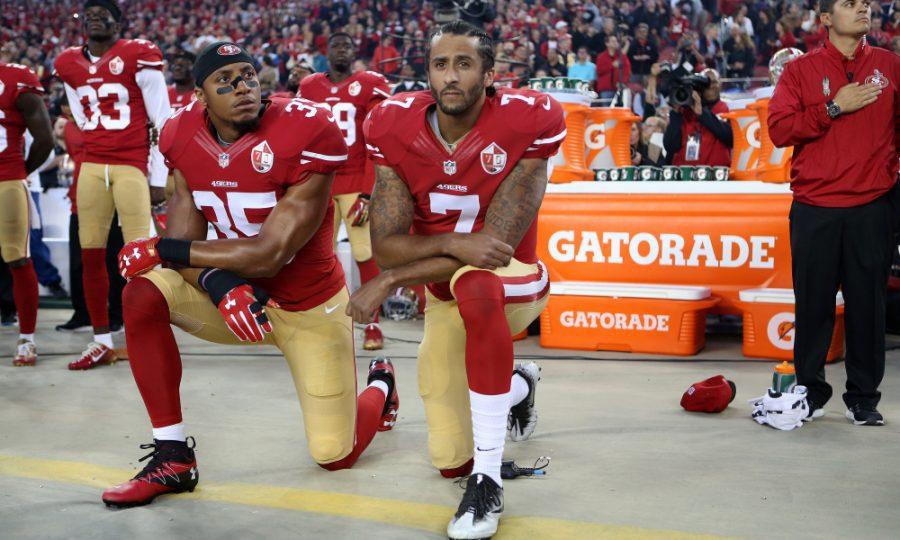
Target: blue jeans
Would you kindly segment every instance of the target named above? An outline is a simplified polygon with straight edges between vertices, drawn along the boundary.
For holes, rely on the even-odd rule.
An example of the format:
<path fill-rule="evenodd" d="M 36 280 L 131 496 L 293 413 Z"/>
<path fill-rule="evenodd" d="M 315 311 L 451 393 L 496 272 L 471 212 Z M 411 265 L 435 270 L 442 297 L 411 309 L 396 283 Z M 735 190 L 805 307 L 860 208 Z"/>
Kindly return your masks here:
<path fill-rule="evenodd" d="M 30 232 L 30 245 L 31 257 L 38 280 L 40 284 L 47 286 L 60 283 L 61 279 L 58 270 L 52 263 L 49 249 L 43 241 L 43 237 L 42 228 L 32 228 Z M 31 196 L 34 201 L 39 214 L 41 213 L 40 206 L 40 193 L 31 192 Z"/>

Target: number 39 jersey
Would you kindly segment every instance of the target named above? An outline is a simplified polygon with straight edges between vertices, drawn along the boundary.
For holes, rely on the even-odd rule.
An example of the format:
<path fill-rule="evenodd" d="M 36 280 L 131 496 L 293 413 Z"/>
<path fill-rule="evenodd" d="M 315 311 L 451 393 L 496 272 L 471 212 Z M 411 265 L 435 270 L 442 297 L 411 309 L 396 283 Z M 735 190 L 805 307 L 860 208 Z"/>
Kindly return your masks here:
<path fill-rule="evenodd" d="M 478 119 L 470 132 L 457 143 L 455 151 L 450 155 L 429 124 L 428 113 L 437 106 L 429 91 L 403 93 L 383 102 L 370 113 L 364 128 L 370 156 L 376 164 L 391 167 L 407 185 L 416 205 L 413 226 L 414 234 L 429 235 L 478 232 L 483 228 L 487 209 L 498 187 L 521 159 L 548 158 L 556 153 L 566 134 L 564 116 L 560 104 L 548 95 L 528 89 L 497 88 L 495 95 L 486 98 Z M 515 258 L 527 264 L 537 263 L 535 222 L 516 247 Z M 449 285 L 433 283 L 429 288 L 438 298 L 449 299 Z"/>
<path fill-rule="evenodd" d="M 363 123 L 368 112 L 381 101 L 391 96 L 387 79 L 379 73 L 364 71 L 353 74 L 345 80 L 337 84 L 331 82 L 326 73 L 318 73 L 302 79 L 298 95 L 304 98 L 327 106 L 331 110 L 349 148 L 349 157 L 347 163 L 337 171 L 332 190 L 333 194 L 360 193 L 371 193 L 374 179 L 370 172 L 366 175 L 366 141 L 363 134 Z"/>
<path fill-rule="evenodd" d="M 26 173 L 23 152 L 23 135 L 26 129 L 25 121 L 15 102 L 21 94 L 29 93 L 43 94 L 44 90 L 36 76 L 30 69 L 22 65 L 0 63 L 0 181 L 9 180 L 22 180 L 26 178 Z"/>
<path fill-rule="evenodd" d="M 265 220 L 290 187 L 305 182 L 312 173 L 331 173 L 346 161 L 347 149 L 340 132 L 329 113 L 308 100 L 279 98 L 263 104 L 267 106 L 257 129 L 245 134 L 228 147 L 222 147 L 208 128 L 206 109 L 194 101 L 170 119 L 161 132 L 160 148 L 170 168 L 178 170 L 186 181 L 195 205 L 214 228 L 219 238 L 241 238 L 257 236 Z M 276 275 L 270 278 L 253 278 L 249 280 L 263 288 L 285 309 L 299 311 L 310 309 L 328 300 L 344 286 L 344 274 L 334 254 L 332 241 L 333 203 L 329 198 L 327 211 L 319 228 L 308 241 Z"/>
<path fill-rule="evenodd" d="M 86 162 L 105 164 L 121 164 L 134 166 L 146 172 L 149 153 L 148 116 L 137 80 L 138 74 L 145 69 L 162 70 L 164 64 L 161 52 L 155 44 L 145 40 L 120 39 L 98 60 L 92 63 L 87 56 L 85 47 L 73 47 L 66 50 L 57 57 L 53 67 L 59 76 L 77 95 L 85 118 L 84 124 L 79 126 L 84 136 Z"/>

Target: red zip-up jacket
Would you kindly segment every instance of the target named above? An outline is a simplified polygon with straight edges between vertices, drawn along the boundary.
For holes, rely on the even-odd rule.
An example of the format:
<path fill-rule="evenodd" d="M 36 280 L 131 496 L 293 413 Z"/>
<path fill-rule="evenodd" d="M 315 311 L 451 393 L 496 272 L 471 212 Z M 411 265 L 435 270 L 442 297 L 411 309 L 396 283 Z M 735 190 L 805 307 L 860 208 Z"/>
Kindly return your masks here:
<path fill-rule="evenodd" d="M 897 179 L 900 106 L 900 57 L 887 50 L 868 46 L 863 38 L 851 59 L 847 59 L 826 39 L 824 46 L 787 64 L 769 104 L 768 128 L 771 139 L 777 147 L 794 146 L 791 170 L 791 186 L 795 200 L 810 205 L 829 207 L 851 207 L 868 203 L 889 191 Z M 833 120 L 827 115 L 826 104 L 848 82 L 875 83 L 882 87 L 882 93 L 875 102 L 852 113 L 842 114 Z"/>

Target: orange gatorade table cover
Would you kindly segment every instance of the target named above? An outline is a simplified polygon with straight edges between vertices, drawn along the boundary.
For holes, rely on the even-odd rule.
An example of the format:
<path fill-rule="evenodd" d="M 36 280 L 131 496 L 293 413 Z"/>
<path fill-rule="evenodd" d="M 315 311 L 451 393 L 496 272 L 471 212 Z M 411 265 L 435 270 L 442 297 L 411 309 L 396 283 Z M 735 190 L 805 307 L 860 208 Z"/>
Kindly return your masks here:
<path fill-rule="evenodd" d="M 681 285 L 707 287 L 722 300 L 712 309 L 719 313 L 739 314 L 738 297 L 740 290 L 767 287 L 792 288 L 788 218 L 791 196 L 789 185 L 744 181 L 740 182 L 575 182 L 549 185 L 538 219 L 538 254 L 548 267 L 552 283 L 570 281 Z"/>

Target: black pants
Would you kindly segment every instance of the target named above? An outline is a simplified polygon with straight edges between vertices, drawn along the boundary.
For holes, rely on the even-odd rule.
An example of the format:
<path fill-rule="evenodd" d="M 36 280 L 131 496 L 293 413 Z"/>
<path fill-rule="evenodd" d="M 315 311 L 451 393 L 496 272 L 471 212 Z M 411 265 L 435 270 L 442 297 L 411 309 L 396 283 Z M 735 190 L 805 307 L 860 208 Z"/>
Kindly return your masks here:
<path fill-rule="evenodd" d="M 878 389 L 883 377 L 885 362 L 885 308 L 887 283 L 893 249 L 893 216 L 888 196 L 884 196 L 863 206 L 844 208 L 825 208 L 794 202 L 790 212 L 790 229 L 794 288 L 796 299 L 794 358 L 798 384 L 807 386 L 809 399 L 816 408 L 823 406 L 832 396 L 832 387 L 826 383 L 824 366 L 835 322 L 835 296 L 840 286 L 845 303 L 846 348 L 845 363 L 847 382 L 843 398 L 848 407 L 858 403 L 876 406 L 881 398 Z"/>
<path fill-rule="evenodd" d="M 109 316 L 111 324 L 122 325 L 122 291 L 126 282 L 118 273 L 118 254 L 124 244 L 122 233 L 118 223 L 117 215 L 114 215 L 106 246 L 106 265 L 110 280 L 109 300 Z M 74 311 L 72 319 L 90 326 L 90 318 L 85 301 L 82 278 L 82 269 L 81 248 L 78 233 L 78 218 L 77 214 L 71 214 L 69 224 L 69 260 L 71 295 L 71 299 Z"/>

